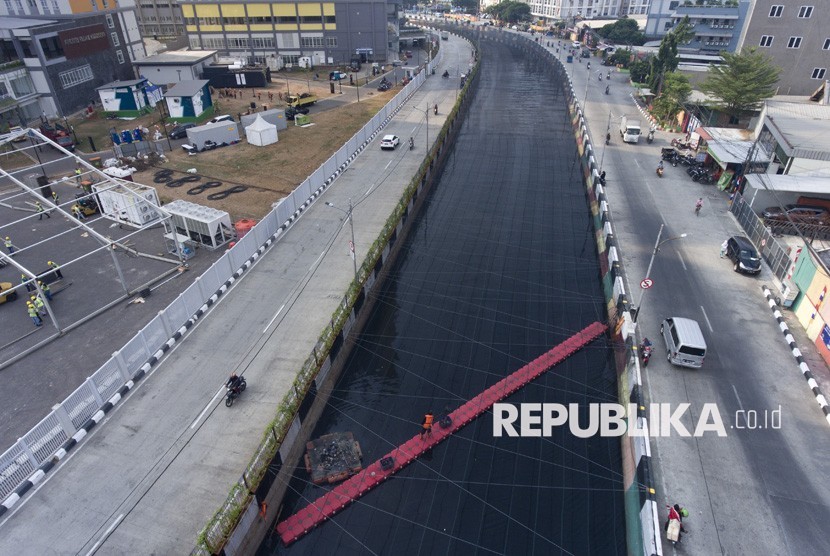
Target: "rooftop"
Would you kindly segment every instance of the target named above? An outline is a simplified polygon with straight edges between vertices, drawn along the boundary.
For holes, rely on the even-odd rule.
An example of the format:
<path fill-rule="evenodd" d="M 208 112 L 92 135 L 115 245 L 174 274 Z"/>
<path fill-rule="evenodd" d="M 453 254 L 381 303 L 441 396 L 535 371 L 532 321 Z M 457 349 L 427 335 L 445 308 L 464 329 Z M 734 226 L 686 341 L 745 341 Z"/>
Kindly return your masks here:
<path fill-rule="evenodd" d="M 146 78 L 140 78 L 142 79 L 128 80 L 118 81 L 114 81 L 105 85 L 95 88 L 98 90 L 111 89 L 121 87 L 129 87 L 148 82 Z"/>
<path fill-rule="evenodd" d="M 830 145 L 826 141 L 830 128 L 830 106 L 807 103 L 797 103 L 771 100 L 766 102 L 764 110 L 764 121 L 789 156 L 822 160 L 830 160 Z"/>
<path fill-rule="evenodd" d="M 150 56 L 139 61 L 134 62 L 134 65 L 139 66 L 168 65 L 192 65 L 213 57 L 219 51 L 213 50 L 179 50 L 173 51 L 165 52 Z"/>
<path fill-rule="evenodd" d="M 165 97 L 190 97 L 200 92 L 209 82 L 208 80 L 190 80 L 184 81 L 178 83 L 169 89 L 165 95 Z"/>

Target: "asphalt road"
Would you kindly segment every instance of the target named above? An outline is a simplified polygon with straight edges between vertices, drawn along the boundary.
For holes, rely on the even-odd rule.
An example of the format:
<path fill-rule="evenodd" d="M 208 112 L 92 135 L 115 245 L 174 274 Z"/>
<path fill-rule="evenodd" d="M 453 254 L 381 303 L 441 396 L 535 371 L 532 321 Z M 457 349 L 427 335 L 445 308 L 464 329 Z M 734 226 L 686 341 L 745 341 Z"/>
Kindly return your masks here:
<path fill-rule="evenodd" d="M 352 431 L 359 440 L 365 462 L 372 461 L 417 432 L 421 416 L 430 409 L 440 415 L 445 407 L 453 409 L 595 320 L 606 319 L 593 233 L 564 99 L 541 64 L 493 42 L 483 41 L 479 88 L 443 174 L 404 246 L 404 256 L 391 270 L 365 332 L 356 339 L 357 346 L 312 437 L 336 431 Z M 260 548 L 259 554 L 626 554 L 618 438 L 578 439 L 562 428 L 551 438 L 494 438 L 492 416 L 488 413 L 286 550 L 273 537 Z M 604 339 L 597 341 L 505 401 L 512 403 L 580 403 L 615 400 L 614 373 Z M 286 517 L 327 490 L 310 484 L 304 467 L 296 470 L 283 511 Z M 515 99 L 511 111 L 502 110 L 504 98 Z"/>
<path fill-rule="evenodd" d="M 830 430 L 787 347 L 760 291 L 761 284 L 773 285 L 767 268 L 758 278 L 734 274 L 730 262 L 717 256 L 723 239 L 742 232 L 727 210 L 727 197 L 712 186 L 694 183 L 680 167 L 667 166 L 662 180 L 655 173 L 661 150 L 675 135 L 658 131 L 655 143 L 623 144 L 615 127 L 623 114 L 638 115 L 625 74 L 612 71 L 609 96 L 603 93 L 608 80 L 597 81 L 598 62 L 592 63 L 591 82 L 584 62 L 572 65 L 575 92 L 581 100 L 588 90 L 586 114 L 608 177 L 607 192 L 634 302 L 639 298 L 638 282 L 644 277 L 661 222 L 666 225 L 664 240 L 687 232 L 688 237 L 665 244 L 657 255 L 651 276 L 655 285 L 646 293 L 640 319 L 641 332 L 656 343 L 655 353 L 643 375 L 651 402 L 691 403 L 682 421 L 692 431 L 706 403 L 715 403 L 729 435 L 725 438 L 709 435 L 700 438 L 662 437 L 652 440 L 657 468 L 661 520 L 665 519 L 664 503 L 681 503 L 692 513 L 683 523 L 691 531 L 677 551 L 691 555 L 732 554 L 818 554 L 826 552 L 830 462 Z M 704 368 L 693 370 L 669 366 L 659 329 L 661 320 L 671 315 L 692 318 L 700 322 L 708 347 Z M 781 428 L 737 429 L 748 424 L 739 411 L 756 411 L 760 425 L 781 408 Z M 692 212 L 697 197 L 703 197 L 706 203 L 698 218 Z M 610 112 L 612 145 L 602 148 Z M 665 544 L 664 553 L 671 554 L 674 550 Z M 807 343 L 802 350 L 815 349 Z"/>

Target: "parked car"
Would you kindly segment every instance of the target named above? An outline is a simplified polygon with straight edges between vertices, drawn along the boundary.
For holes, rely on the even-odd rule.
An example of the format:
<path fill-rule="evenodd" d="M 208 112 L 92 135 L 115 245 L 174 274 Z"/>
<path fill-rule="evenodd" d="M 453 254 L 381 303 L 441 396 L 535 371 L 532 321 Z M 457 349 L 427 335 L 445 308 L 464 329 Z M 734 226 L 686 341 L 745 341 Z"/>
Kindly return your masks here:
<path fill-rule="evenodd" d="M 197 125 L 193 123 L 187 123 L 185 124 L 180 124 L 173 127 L 169 133 L 169 137 L 172 139 L 181 139 L 187 137 L 187 129 L 193 128 Z"/>
<path fill-rule="evenodd" d="M 340 71 L 334 71 L 329 73 L 329 79 L 332 81 L 336 81 L 348 79 L 348 74 Z"/>
<path fill-rule="evenodd" d="M 752 274 L 758 274 L 761 270 L 761 260 L 752 243 L 745 236 L 732 236 L 727 241 L 727 246 L 726 255 L 733 263 L 733 268 L 735 272 Z"/>
<path fill-rule="evenodd" d="M 813 224 L 824 224 L 830 222 L 830 215 L 824 207 L 804 205 L 789 204 L 782 207 L 768 207 L 762 213 L 763 218 L 776 221 L 786 221 L 790 218 L 793 222 Z"/>
<path fill-rule="evenodd" d="M 383 92 L 387 91 L 392 87 L 391 83 L 384 78 L 380 83 L 377 89 L 378 91 Z"/>
<path fill-rule="evenodd" d="M 382 139 L 380 145 L 380 149 L 390 149 L 394 150 L 399 143 L 399 138 L 394 135 L 385 135 Z"/>
<path fill-rule="evenodd" d="M 211 119 L 209 123 L 215 123 L 228 121 L 226 122 L 234 122 L 234 120 L 232 116 L 228 115 L 221 115 Z"/>
<path fill-rule="evenodd" d="M 292 106 L 286 107 L 285 114 L 286 118 L 290 120 L 294 120 L 297 114 L 308 114 L 309 110 L 307 107 L 303 106 L 296 107 Z"/>

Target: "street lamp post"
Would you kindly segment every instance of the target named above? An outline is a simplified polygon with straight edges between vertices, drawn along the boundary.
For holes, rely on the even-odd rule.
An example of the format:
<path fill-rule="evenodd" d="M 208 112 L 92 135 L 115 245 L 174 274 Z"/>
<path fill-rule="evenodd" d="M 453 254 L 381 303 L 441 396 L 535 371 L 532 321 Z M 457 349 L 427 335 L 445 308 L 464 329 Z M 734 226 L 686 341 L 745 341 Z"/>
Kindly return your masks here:
<path fill-rule="evenodd" d="M 348 220 L 349 220 L 351 236 L 350 248 L 351 256 L 353 260 L 355 282 L 358 283 L 358 273 L 356 260 L 355 240 L 353 222 L 353 210 L 352 201 L 350 197 L 348 210 L 345 210 L 336 206 L 330 202 L 325 202 L 325 205 L 340 211 L 346 214 Z"/>
<path fill-rule="evenodd" d="M 426 128 L 425 126 L 426 134 L 426 148 L 427 154 L 429 151 L 429 145 L 430 147 L 429 138 L 429 112 L 430 108 L 428 103 L 427 109 L 423 110 L 415 106 L 413 108 L 424 113 L 426 118 Z"/>
<path fill-rule="evenodd" d="M 661 247 L 665 244 L 671 241 L 687 237 L 687 234 L 685 233 L 660 241 L 665 224 L 661 224 L 647 270 L 645 275 L 645 279 L 649 278 L 656 255 Z M 634 310 L 633 319 L 636 323 L 641 308 L 646 289 L 641 287 L 641 290 L 638 302 Z"/>
<path fill-rule="evenodd" d="M 605 151 L 609 142 L 610 132 L 610 126 L 612 117 L 612 113 L 613 112 L 609 111 L 608 123 L 607 124 L 606 135 L 602 151 L 600 163 L 600 172 L 602 172 L 603 168 Z"/>

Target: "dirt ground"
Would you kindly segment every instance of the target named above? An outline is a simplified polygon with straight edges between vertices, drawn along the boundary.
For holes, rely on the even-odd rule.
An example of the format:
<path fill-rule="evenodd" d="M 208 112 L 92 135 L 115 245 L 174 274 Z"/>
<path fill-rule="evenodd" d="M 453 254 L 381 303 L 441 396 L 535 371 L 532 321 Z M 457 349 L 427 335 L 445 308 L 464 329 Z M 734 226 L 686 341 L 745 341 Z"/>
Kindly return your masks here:
<path fill-rule="evenodd" d="M 376 92 L 361 101 L 322 112 L 311 109 L 311 127 L 297 127 L 290 121 L 287 129 L 278 132 L 278 143 L 263 147 L 248 145 L 243 138 L 241 143 L 190 156 L 180 149 L 168 153 L 168 162 L 144 169 L 133 176 L 136 182 L 156 187 L 162 201 L 168 202 L 174 199 L 182 199 L 227 211 L 234 222 L 241 218 L 259 219 L 271 210 L 273 204 L 290 193 L 364 125 L 396 93 L 394 89 L 384 93 Z M 186 171 L 194 168 L 203 179 L 172 188 L 163 183 L 154 183 L 154 177 L 159 170 L 174 170 L 173 179 L 191 176 Z M 236 185 L 247 186 L 247 190 L 216 201 L 207 200 L 208 195 L 225 190 Z M 219 99 L 224 113 L 232 112 L 235 107 L 250 103 L 251 97 L 246 95 L 241 99 Z M 222 181 L 222 186 L 188 194 L 188 190 L 208 181 Z"/>

